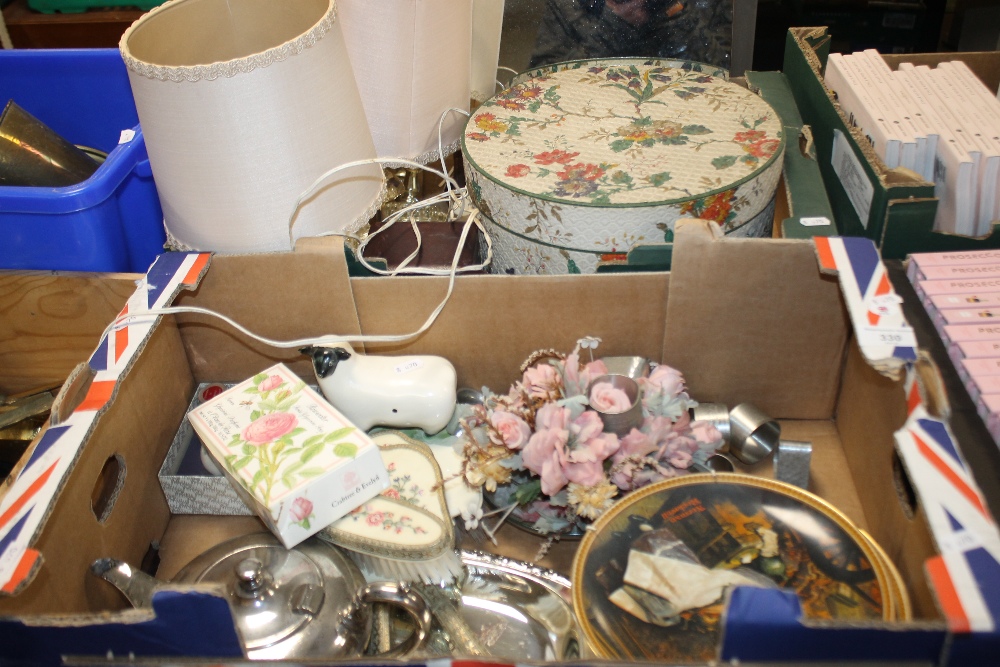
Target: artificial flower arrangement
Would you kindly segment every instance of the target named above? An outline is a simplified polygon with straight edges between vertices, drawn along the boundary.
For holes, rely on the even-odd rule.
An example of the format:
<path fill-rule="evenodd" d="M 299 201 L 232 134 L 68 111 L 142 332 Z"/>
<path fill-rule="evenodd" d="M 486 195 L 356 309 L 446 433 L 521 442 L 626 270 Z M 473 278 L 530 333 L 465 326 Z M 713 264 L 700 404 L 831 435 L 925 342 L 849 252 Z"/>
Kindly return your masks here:
<path fill-rule="evenodd" d="M 471 407 L 471 413 L 461 421 L 463 432 L 462 452 L 464 477 L 469 484 L 483 488 L 499 510 L 541 534 L 571 534 L 606 511 L 618 496 L 651 483 L 691 472 L 692 464 L 715 452 L 724 443 L 721 433 L 709 422 L 693 422 L 689 410 L 698 405 L 687 393 L 681 372 L 663 364 L 654 366 L 647 375 L 637 378 L 642 413 L 637 425 L 621 435 L 606 431 L 605 418 L 637 407 L 626 393 L 609 382 L 597 381 L 608 376 L 608 367 L 602 359 L 593 360 L 593 351 L 600 339 L 584 338 L 568 356 L 552 350 L 535 352 L 521 367 L 522 377 L 503 396 L 484 389 L 485 402 Z M 591 361 L 584 364 L 579 357 L 581 348 L 591 349 Z"/>

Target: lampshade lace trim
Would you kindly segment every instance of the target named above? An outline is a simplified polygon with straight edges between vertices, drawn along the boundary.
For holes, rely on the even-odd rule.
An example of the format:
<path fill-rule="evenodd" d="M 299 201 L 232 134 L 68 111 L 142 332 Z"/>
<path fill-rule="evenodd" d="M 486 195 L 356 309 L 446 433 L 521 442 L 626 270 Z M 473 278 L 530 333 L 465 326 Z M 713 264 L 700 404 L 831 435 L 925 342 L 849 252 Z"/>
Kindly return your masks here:
<path fill-rule="evenodd" d="M 492 98 L 495 93 L 495 89 L 488 92 L 482 92 L 477 90 L 473 90 L 470 95 L 471 99 L 480 104 L 481 104 Z"/>
<path fill-rule="evenodd" d="M 293 39 L 278 46 L 253 55 L 228 61 L 194 66 L 168 66 L 156 65 L 141 61 L 130 55 L 126 45 L 133 31 L 141 22 L 149 20 L 158 12 L 169 8 L 172 3 L 167 3 L 154 8 L 145 16 L 134 23 L 123 35 L 119 44 L 120 53 L 128 69 L 147 78 L 178 83 L 186 81 L 214 80 L 221 77 L 229 78 L 241 74 L 246 74 L 256 69 L 264 68 L 298 54 L 315 45 L 325 34 L 331 30 L 336 19 L 336 2 L 331 2 L 327 13 L 313 26 L 306 32 Z"/>
<path fill-rule="evenodd" d="M 411 159 L 412 161 L 423 165 L 428 165 L 435 161 L 440 159 L 441 155 L 437 148 L 425 152 Z M 461 139 L 458 139 L 453 142 L 443 146 L 443 155 L 446 157 L 456 153 L 460 146 Z M 381 164 L 385 168 L 393 169 L 398 168 L 405 168 L 411 166 L 405 162 L 394 162 L 386 161 Z M 388 161 L 393 158 L 387 158 Z"/>
<path fill-rule="evenodd" d="M 346 234 L 354 234 L 370 222 L 381 207 L 388 199 L 388 185 L 385 179 L 383 178 L 381 187 L 379 192 L 369 207 L 349 225 L 344 230 Z"/>
<path fill-rule="evenodd" d="M 339 235 L 352 236 L 370 222 L 388 198 L 388 188 L 386 182 L 383 178 L 379 192 L 370 205 L 346 227 Z M 171 230 L 164 219 L 164 225 L 166 236 L 164 247 L 168 251 L 193 252 L 202 252 L 206 251 L 219 252 L 212 249 L 197 248 L 179 239 Z M 224 254 L 263 254 L 277 252 L 288 252 L 289 249 L 274 249 L 249 252 L 237 251 L 233 253 L 221 253 Z M 290 248 L 294 251 L 294 242 Z M 324 236 L 329 234 L 318 234 Z"/>

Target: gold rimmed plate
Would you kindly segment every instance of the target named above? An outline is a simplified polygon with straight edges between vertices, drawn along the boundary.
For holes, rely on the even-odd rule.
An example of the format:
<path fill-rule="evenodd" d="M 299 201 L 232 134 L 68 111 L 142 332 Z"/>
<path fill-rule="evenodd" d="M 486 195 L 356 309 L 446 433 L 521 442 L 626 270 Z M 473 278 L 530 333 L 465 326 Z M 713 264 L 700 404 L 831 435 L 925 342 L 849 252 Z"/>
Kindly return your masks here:
<path fill-rule="evenodd" d="M 891 620 L 898 618 L 897 593 L 886 565 L 876 548 L 845 515 L 818 497 L 790 484 L 739 474 L 693 475 L 667 480 L 633 492 L 606 512 L 583 538 L 572 567 L 573 606 L 590 647 L 601 657 L 676 662 L 709 660 L 716 656 L 727 590 L 738 585 L 792 590 L 798 595 L 805 618 L 852 621 Z"/>
<path fill-rule="evenodd" d="M 877 555 L 887 574 L 893 607 L 895 614 L 894 620 L 903 621 L 912 620 L 912 607 L 907 588 L 900 572 L 881 546 L 867 531 L 860 530 L 860 532 Z"/>

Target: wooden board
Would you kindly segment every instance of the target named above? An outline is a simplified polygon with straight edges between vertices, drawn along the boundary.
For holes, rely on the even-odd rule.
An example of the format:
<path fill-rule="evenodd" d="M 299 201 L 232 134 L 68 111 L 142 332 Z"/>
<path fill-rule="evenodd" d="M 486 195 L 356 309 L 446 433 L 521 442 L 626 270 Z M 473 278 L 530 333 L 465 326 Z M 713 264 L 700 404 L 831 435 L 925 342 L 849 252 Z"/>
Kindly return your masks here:
<path fill-rule="evenodd" d="M 18 394 L 61 384 L 77 364 L 87 360 L 96 347 L 101 333 L 118 314 L 135 288 L 135 281 L 141 276 L 130 274 L 108 274 L 33 272 L 0 272 L 0 395 Z"/>

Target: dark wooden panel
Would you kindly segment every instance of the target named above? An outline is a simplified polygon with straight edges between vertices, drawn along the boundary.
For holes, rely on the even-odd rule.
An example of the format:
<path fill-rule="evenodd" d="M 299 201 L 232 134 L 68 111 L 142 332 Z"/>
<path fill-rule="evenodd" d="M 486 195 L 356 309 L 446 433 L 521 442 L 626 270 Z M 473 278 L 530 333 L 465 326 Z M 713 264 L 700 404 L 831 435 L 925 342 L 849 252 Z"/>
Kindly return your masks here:
<path fill-rule="evenodd" d="M 94 9 L 79 13 L 61 13 L 47 14 L 31 10 L 27 5 L 27 0 L 12 0 L 3 10 L 4 17 L 14 48 L 88 48 L 117 47 L 121 36 L 128 27 L 145 12 L 136 9 Z"/>

